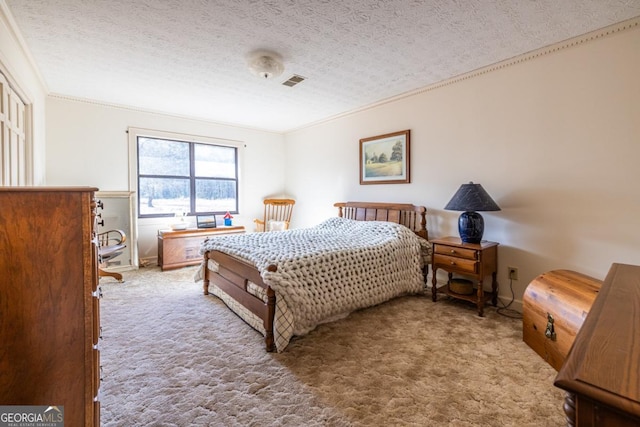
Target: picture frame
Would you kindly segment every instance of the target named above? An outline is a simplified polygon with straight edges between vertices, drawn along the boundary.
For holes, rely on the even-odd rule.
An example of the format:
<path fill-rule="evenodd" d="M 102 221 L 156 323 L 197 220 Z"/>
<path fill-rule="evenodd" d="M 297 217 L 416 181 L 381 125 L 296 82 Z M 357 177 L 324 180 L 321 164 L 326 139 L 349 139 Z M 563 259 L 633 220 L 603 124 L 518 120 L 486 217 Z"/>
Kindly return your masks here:
<path fill-rule="evenodd" d="M 395 184 L 410 183 L 410 129 L 361 139 L 360 140 L 359 152 L 360 158 L 360 185 L 377 184 Z"/>
<path fill-rule="evenodd" d="M 217 227 L 215 215 L 198 215 L 196 216 L 197 224 L 197 228 L 202 229 L 211 228 L 215 228 Z"/>

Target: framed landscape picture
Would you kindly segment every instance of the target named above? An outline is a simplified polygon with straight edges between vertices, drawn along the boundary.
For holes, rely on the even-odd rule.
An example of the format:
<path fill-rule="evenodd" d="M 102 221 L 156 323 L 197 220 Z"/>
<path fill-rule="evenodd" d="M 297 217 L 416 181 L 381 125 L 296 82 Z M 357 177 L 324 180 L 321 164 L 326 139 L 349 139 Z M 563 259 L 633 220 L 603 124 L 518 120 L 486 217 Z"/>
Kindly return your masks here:
<path fill-rule="evenodd" d="M 382 135 L 360 139 L 360 185 L 373 184 L 383 184 L 410 183 L 410 130 L 396 132 Z"/>

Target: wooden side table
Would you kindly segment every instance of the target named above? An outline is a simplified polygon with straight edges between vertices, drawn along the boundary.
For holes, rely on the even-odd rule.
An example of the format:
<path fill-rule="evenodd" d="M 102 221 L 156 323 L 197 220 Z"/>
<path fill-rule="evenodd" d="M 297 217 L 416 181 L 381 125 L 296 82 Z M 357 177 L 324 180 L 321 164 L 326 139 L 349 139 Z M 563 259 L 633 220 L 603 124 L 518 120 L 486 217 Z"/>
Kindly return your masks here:
<path fill-rule="evenodd" d="M 483 241 L 479 244 L 463 243 L 459 237 L 446 237 L 439 239 L 432 239 L 433 250 L 432 263 L 432 300 L 437 302 L 437 293 L 442 292 L 454 298 L 470 301 L 476 304 L 479 316 L 483 316 L 485 303 L 490 299 L 493 305 L 497 307 L 497 294 L 498 290 L 497 275 L 497 248 L 499 244 L 495 242 Z M 478 282 L 474 294 L 466 295 L 453 292 L 449 287 L 454 273 L 473 279 Z M 439 289 L 437 284 L 436 274 L 438 267 L 448 272 L 448 283 Z M 483 280 L 487 275 L 492 275 L 492 292 L 485 292 L 483 288 Z"/>
<path fill-rule="evenodd" d="M 226 226 L 217 228 L 199 229 L 173 230 L 158 230 L 157 243 L 158 241 L 158 264 L 163 271 L 201 263 L 203 259 L 199 252 L 202 242 L 208 237 L 212 236 L 236 233 L 244 233 L 246 229 L 242 226 Z"/>

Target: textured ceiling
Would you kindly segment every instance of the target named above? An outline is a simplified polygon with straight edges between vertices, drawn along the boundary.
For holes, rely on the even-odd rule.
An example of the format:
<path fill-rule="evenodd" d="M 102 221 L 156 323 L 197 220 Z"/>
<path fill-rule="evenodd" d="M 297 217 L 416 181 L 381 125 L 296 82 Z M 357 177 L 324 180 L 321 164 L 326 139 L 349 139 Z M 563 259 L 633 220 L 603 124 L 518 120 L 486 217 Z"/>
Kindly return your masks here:
<path fill-rule="evenodd" d="M 7 4 L 51 93 L 274 131 L 286 131 L 350 111 L 558 42 L 640 15 L 640 0 L 331 0 L 1 0 Z M 280 77 L 264 81 L 248 71 L 247 54 L 258 49 L 275 50 L 284 59 L 285 71 Z M 280 84 L 295 73 L 308 79 L 293 88 Z"/>

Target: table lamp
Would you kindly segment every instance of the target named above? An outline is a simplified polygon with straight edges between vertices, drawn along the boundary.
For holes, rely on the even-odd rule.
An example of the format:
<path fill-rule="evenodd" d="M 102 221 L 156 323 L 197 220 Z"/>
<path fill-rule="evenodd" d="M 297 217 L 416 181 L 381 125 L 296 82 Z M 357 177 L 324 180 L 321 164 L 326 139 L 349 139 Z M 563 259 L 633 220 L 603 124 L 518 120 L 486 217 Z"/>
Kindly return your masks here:
<path fill-rule="evenodd" d="M 480 243 L 484 232 L 484 222 L 483 218 L 477 211 L 497 211 L 501 210 L 500 208 L 484 189 L 480 184 L 476 184 L 470 182 L 467 184 L 462 184 L 444 209 L 448 210 L 463 211 L 458 220 L 458 226 L 460 237 L 463 243 Z"/>

